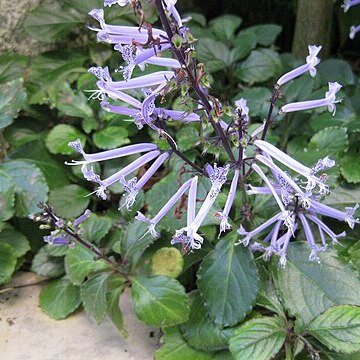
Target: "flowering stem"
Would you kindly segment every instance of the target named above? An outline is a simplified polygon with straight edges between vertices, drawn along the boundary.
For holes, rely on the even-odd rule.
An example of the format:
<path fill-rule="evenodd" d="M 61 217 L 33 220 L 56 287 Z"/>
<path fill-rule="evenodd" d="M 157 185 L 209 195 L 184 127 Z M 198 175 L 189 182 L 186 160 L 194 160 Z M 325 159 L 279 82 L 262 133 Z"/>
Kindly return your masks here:
<path fill-rule="evenodd" d="M 187 74 L 187 76 L 191 84 L 191 86 L 202 103 L 204 107 L 207 114 L 208 119 L 215 131 L 220 138 L 225 150 L 229 157 L 230 161 L 235 162 L 234 156 L 232 152 L 230 144 L 221 127 L 220 124 L 215 121 L 210 113 L 212 109 L 212 107 L 207 98 L 205 94 L 199 89 L 198 83 L 193 74 L 190 70 L 181 51 L 173 47 L 171 49 L 177 59 L 182 65 Z M 167 17 L 164 11 L 162 4 L 162 0 L 155 0 L 155 5 L 157 9 L 161 22 L 167 34 L 170 42 L 173 37 L 173 32 L 170 25 Z"/>
<path fill-rule="evenodd" d="M 270 100 L 270 105 L 266 120 L 263 132 L 262 133 L 261 140 L 264 140 L 267 134 L 267 132 L 271 123 L 271 118 L 274 107 L 275 104 L 279 97 L 279 92 L 277 87 L 275 86 L 272 93 Z"/>

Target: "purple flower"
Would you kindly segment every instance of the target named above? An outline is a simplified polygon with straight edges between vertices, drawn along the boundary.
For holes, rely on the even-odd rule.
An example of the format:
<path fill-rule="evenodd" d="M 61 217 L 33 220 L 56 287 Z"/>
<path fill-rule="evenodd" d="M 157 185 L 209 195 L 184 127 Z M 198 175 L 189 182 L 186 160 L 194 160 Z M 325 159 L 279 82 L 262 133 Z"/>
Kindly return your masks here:
<path fill-rule="evenodd" d="M 179 28 L 180 28 L 183 26 L 181 18 L 175 6 L 177 0 L 164 0 L 166 7 L 167 12 L 172 16 L 176 23 Z"/>
<path fill-rule="evenodd" d="M 350 39 L 354 39 L 354 38 L 359 31 L 360 33 L 360 24 L 356 26 L 351 26 L 349 36 Z"/>
<path fill-rule="evenodd" d="M 316 70 L 315 66 L 316 66 L 320 63 L 320 59 L 316 57 L 320 51 L 322 47 L 320 46 L 312 45 L 307 46 L 309 50 L 309 54 L 306 58 L 306 64 L 303 65 L 285 74 L 277 80 L 277 85 L 280 86 L 309 71 L 311 76 L 314 77 L 316 76 Z"/>
<path fill-rule="evenodd" d="M 49 235 L 51 236 L 45 236 L 43 237 L 44 241 L 51 245 L 60 245 L 58 246 L 64 245 L 68 245 L 69 243 L 69 239 L 65 237 L 58 235 L 59 236 L 53 235 Z"/>
<path fill-rule="evenodd" d="M 247 106 L 247 100 L 243 98 L 238 99 L 240 100 L 235 101 L 235 105 L 236 105 L 238 111 L 240 111 L 242 117 L 245 125 L 246 124 L 247 124 L 249 120 L 249 109 Z"/>
<path fill-rule="evenodd" d="M 121 6 L 126 6 L 127 4 L 131 2 L 131 0 L 105 0 L 104 3 L 105 8 L 107 6 L 111 7 L 112 5 L 117 4 Z"/>
<path fill-rule="evenodd" d="M 91 211 L 87 209 L 82 215 L 75 219 L 73 224 L 74 224 L 75 227 L 79 226 L 80 224 L 88 219 L 91 214 Z"/>
<path fill-rule="evenodd" d="M 343 8 L 345 13 L 353 6 L 360 4 L 360 0 L 344 0 L 344 3 L 342 5 Z"/>
<path fill-rule="evenodd" d="M 336 93 L 340 90 L 342 86 L 336 82 L 329 82 L 329 91 L 325 95 L 324 99 L 304 101 L 300 102 L 292 103 L 285 105 L 281 108 L 281 112 L 285 113 L 290 112 L 305 110 L 326 106 L 331 113 L 335 115 L 336 108 L 335 104 L 341 101 L 336 101 Z"/>

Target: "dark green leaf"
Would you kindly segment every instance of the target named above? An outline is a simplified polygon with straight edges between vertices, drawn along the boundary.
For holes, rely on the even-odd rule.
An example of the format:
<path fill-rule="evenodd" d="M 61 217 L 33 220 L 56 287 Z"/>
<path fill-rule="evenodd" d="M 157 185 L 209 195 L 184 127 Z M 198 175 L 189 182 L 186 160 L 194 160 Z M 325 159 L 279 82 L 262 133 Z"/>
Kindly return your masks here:
<path fill-rule="evenodd" d="M 0 170 L 9 176 L 15 185 L 15 191 L 16 195 L 15 204 L 15 214 L 19 217 L 26 217 L 31 214 L 38 212 L 37 204 L 40 202 L 46 202 L 48 189 L 43 173 L 34 165 L 26 161 L 16 160 L 0 163 Z"/>
<path fill-rule="evenodd" d="M 290 314 L 294 315 L 306 325 L 325 310 L 335 305 L 347 304 L 360 305 L 360 300 L 358 295 L 360 292 L 360 281 L 357 277 L 357 274 L 348 266 L 337 259 L 333 250 L 317 254 L 320 258 L 321 263 L 313 262 L 309 261 L 310 248 L 304 243 L 294 243 L 289 246 L 288 252 L 287 263 L 285 269 L 280 269 L 275 261 L 273 266 L 275 285 L 282 299 L 284 306 L 289 310 Z"/>
<path fill-rule="evenodd" d="M 10 280 L 11 276 L 15 270 L 16 265 L 17 261 L 17 257 L 14 248 L 8 244 L 0 241 L 0 284 L 6 283 Z"/>
<path fill-rule="evenodd" d="M 112 222 L 110 218 L 105 216 L 99 216 L 94 213 L 92 213 L 88 219 L 79 226 L 84 230 L 83 237 L 89 241 L 98 243 L 101 239 L 105 237 L 109 231 L 112 225 Z"/>
<path fill-rule="evenodd" d="M 122 146 L 127 144 L 131 141 L 128 138 L 128 133 L 126 129 L 122 127 L 114 126 L 109 126 L 103 130 L 96 132 L 93 137 L 96 146 L 102 149 L 110 149 Z"/>
<path fill-rule="evenodd" d="M 25 255 L 30 249 L 30 244 L 28 240 L 25 235 L 24 235 L 15 229 L 11 227 L 6 227 L 8 228 L 3 229 L 0 234 L 0 243 L 6 243 L 13 247 L 15 253 L 18 258 Z"/>
<path fill-rule="evenodd" d="M 12 217 L 14 213 L 15 197 L 15 185 L 10 177 L 4 172 L 0 172 L 0 221 L 4 221 L 8 220 Z"/>
<path fill-rule="evenodd" d="M 248 32 L 255 34 L 255 35 L 257 39 L 257 43 L 264 46 L 269 46 L 273 44 L 280 33 L 282 29 L 281 26 L 274 24 L 266 24 L 262 25 L 257 25 L 246 29 L 245 31 Z"/>
<path fill-rule="evenodd" d="M 200 61 L 206 64 L 206 70 L 210 72 L 214 72 L 223 69 L 227 65 L 231 64 L 231 54 L 229 48 L 222 42 L 207 38 L 200 38 L 197 47 L 197 53 Z"/>
<path fill-rule="evenodd" d="M 109 273 L 102 273 L 86 281 L 81 287 L 80 291 L 81 297 L 85 310 L 87 314 L 93 317 L 98 324 L 103 320 L 106 313 L 107 307 L 106 297 L 107 287 L 107 281 L 110 275 Z"/>
<path fill-rule="evenodd" d="M 240 17 L 233 15 L 224 15 L 220 17 L 218 17 L 210 21 L 209 26 L 210 24 L 210 29 L 215 35 L 219 40 L 231 40 L 237 30 L 241 24 L 242 21 Z"/>
<path fill-rule="evenodd" d="M 241 31 L 236 37 L 234 41 L 234 45 L 235 47 L 232 51 L 232 56 L 233 54 L 234 61 L 242 59 L 246 57 L 256 46 L 257 38 L 255 34 L 251 32 Z"/>
<path fill-rule="evenodd" d="M 236 330 L 233 337 L 230 340 L 230 350 L 236 360 L 254 359 L 259 360 L 266 360 L 270 359 L 279 352 L 285 340 L 286 332 L 284 320 L 278 317 L 261 317 L 247 322 Z"/>
<path fill-rule="evenodd" d="M 41 291 L 39 301 L 41 309 L 50 317 L 57 320 L 63 319 L 73 312 L 79 307 L 81 303 L 79 287 L 75 286 L 65 279 L 59 279 L 53 281 L 45 286 Z"/>
<path fill-rule="evenodd" d="M 315 81 L 309 74 L 305 74 L 298 78 L 291 81 L 284 86 L 281 91 L 286 97 L 286 102 L 302 101 L 308 99 L 314 87 Z"/>
<path fill-rule="evenodd" d="M 232 335 L 234 331 L 234 328 L 220 329 L 208 316 L 199 292 L 198 291 L 192 294 L 192 300 L 189 321 L 180 325 L 180 328 L 184 338 L 190 346 L 195 348 L 195 349 L 207 351 L 215 351 L 227 348 L 229 339 Z"/>
<path fill-rule="evenodd" d="M 206 302 L 205 305 L 211 318 L 220 326 L 232 326 L 243 320 L 254 304 L 257 293 L 259 280 L 257 270 L 251 252 L 246 248 L 242 246 L 236 246 L 235 243 L 238 237 L 236 232 L 231 232 L 217 244 L 215 249 L 208 254 L 203 261 L 198 272 L 198 286 Z"/>
<path fill-rule="evenodd" d="M 317 67 L 317 72 L 322 84 L 328 84 L 329 78 L 333 82 L 337 82 L 343 85 L 343 86 L 348 85 L 355 85 L 355 77 L 352 71 L 351 67 L 347 61 L 339 59 L 328 59 L 321 62 Z"/>
<path fill-rule="evenodd" d="M 33 259 L 32 263 L 31 270 L 32 271 L 40 275 L 47 277 L 53 277 L 53 278 L 61 276 L 64 272 L 64 268 L 63 259 L 60 257 L 52 257 L 46 252 L 46 247 L 42 247 Z"/>
<path fill-rule="evenodd" d="M 333 206 L 334 205 L 345 204 L 349 204 L 353 206 L 353 204 L 359 202 L 360 204 L 360 190 L 359 188 L 351 187 L 345 188 L 347 187 L 337 186 L 329 195 L 325 197 L 324 202 L 325 204 Z"/>
<path fill-rule="evenodd" d="M 350 152 L 345 155 L 345 156 L 341 158 L 341 163 L 340 165 L 341 173 L 347 181 L 347 182 L 352 183 L 359 183 L 360 181 L 360 164 L 359 160 L 360 154 L 355 152 Z"/>
<path fill-rule="evenodd" d="M 49 204 L 53 207 L 56 214 L 61 217 L 66 218 L 71 218 L 79 216 L 85 211 L 89 203 L 90 199 L 87 195 L 90 193 L 86 189 L 74 184 L 70 184 L 63 187 L 52 190 L 49 195 Z"/>
<path fill-rule="evenodd" d="M 348 305 L 342 305 L 336 306 L 330 308 L 310 322 L 307 328 L 307 331 L 328 348 L 343 353 L 352 353 L 360 350 L 360 307 Z"/>
<path fill-rule="evenodd" d="M 26 66 L 27 60 L 28 60 L 26 56 L 19 55 L 12 52 L 10 53 L 0 53 L 0 84 L 7 83 L 15 79 L 22 78 Z"/>
<path fill-rule="evenodd" d="M 180 145 L 180 149 L 183 151 L 190 150 L 188 149 L 193 149 L 195 145 L 199 140 L 199 133 L 197 129 L 193 126 L 188 125 L 183 127 L 177 132 L 177 140 Z"/>
<path fill-rule="evenodd" d="M 268 49 L 260 49 L 258 50 L 253 50 L 248 58 L 242 63 L 240 67 L 236 72 L 237 77 L 241 80 L 247 83 L 251 84 L 259 82 L 263 82 L 271 78 L 278 72 L 281 67 L 281 62 L 278 54 L 272 50 Z"/>
<path fill-rule="evenodd" d="M 69 142 L 74 141 L 79 138 L 81 140 L 83 147 L 85 144 L 85 138 L 83 134 L 73 126 L 65 124 L 61 124 L 56 126 L 51 130 L 46 138 L 45 142 L 48 149 L 51 153 L 56 154 L 60 154 L 69 155 L 74 153 L 74 150 L 70 147 L 68 145 Z"/>
<path fill-rule="evenodd" d="M 135 312 L 138 318 L 149 325 L 160 326 L 168 326 L 182 323 L 188 320 L 189 312 L 189 307 L 188 300 L 183 287 L 177 280 L 163 276 L 154 276 L 148 277 L 142 276 L 138 276 L 132 279 L 132 296 Z"/>

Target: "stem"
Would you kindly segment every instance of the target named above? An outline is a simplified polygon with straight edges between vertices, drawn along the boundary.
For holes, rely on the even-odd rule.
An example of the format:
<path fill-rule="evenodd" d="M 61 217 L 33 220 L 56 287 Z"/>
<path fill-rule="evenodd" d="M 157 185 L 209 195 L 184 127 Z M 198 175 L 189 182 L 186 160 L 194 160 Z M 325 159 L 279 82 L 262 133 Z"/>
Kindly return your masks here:
<path fill-rule="evenodd" d="M 219 123 L 214 120 L 211 114 L 212 107 L 208 100 L 206 96 L 201 90 L 198 85 L 196 79 L 191 72 L 185 59 L 182 52 L 178 49 L 172 47 L 171 49 L 177 59 L 182 65 L 183 68 L 186 72 L 192 88 L 202 103 L 204 107 L 209 121 L 214 129 L 216 133 L 220 138 L 225 150 L 229 157 L 232 162 L 236 162 L 234 156 L 232 152 L 230 144 L 223 131 Z M 167 34 L 170 42 L 174 35 L 167 17 L 164 11 L 162 4 L 162 0 L 155 0 L 155 5 L 157 9 L 161 22 Z"/>
<path fill-rule="evenodd" d="M 44 279 L 43 279 L 37 282 L 25 284 L 15 285 L 7 288 L 1 289 L 0 290 L 0 294 L 14 290 L 21 288 L 33 286 L 39 285 L 49 280 L 48 278 Z"/>
<path fill-rule="evenodd" d="M 291 344 L 292 343 L 288 340 L 286 341 L 285 342 L 285 360 L 293 360 L 294 358 L 292 351 Z"/>

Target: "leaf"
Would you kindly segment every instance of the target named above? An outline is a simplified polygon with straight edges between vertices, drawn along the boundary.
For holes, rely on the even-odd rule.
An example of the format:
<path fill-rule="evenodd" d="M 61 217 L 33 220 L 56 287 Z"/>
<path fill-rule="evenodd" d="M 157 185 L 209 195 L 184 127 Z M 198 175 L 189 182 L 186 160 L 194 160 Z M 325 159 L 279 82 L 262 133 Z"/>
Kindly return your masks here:
<path fill-rule="evenodd" d="M 84 246 L 79 243 L 77 243 L 75 248 L 68 251 L 65 257 L 65 266 L 66 272 L 70 279 L 73 284 L 77 285 L 81 285 L 87 276 L 93 272 L 107 269 L 110 266 L 102 260 L 95 260 L 93 253 Z"/>
<path fill-rule="evenodd" d="M 15 195 L 15 185 L 12 180 L 8 175 L 3 172 L 0 172 L 0 222 L 8 220 L 12 217 L 14 213 Z"/>
<path fill-rule="evenodd" d="M 161 339 L 162 347 L 156 351 L 156 360 L 210 360 L 214 358 L 212 354 L 196 350 L 191 347 L 182 339 L 180 331 L 175 327 L 167 327 L 162 329 L 165 335 Z"/>
<path fill-rule="evenodd" d="M 30 249 L 30 244 L 28 239 L 22 233 L 11 227 L 6 227 L 8 228 L 3 229 L 0 234 L 0 243 L 6 243 L 8 244 L 14 249 L 15 253 L 18 258 L 25 255 L 31 248 Z"/>
<path fill-rule="evenodd" d="M 8 83 L 0 85 L 0 129 L 4 128 L 11 124 L 25 104 L 26 98 L 26 94 L 23 88 L 23 79 L 17 79 Z"/>
<path fill-rule="evenodd" d="M 0 53 L 0 84 L 4 84 L 23 77 L 24 71 L 26 67 L 26 64 L 28 60 L 28 57 L 11 52 L 7 53 Z"/>
<path fill-rule="evenodd" d="M 348 85 L 354 85 L 356 79 L 353 73 L 350 65 L 346 61 L 339 59 L 326 59 L 320 63 L 317 67 L 317 72 L 322 84 L 327 85 L 330 78 L 332 82 L 337 82 L 343 85 L 343 86 Z"/>
<path fill-rule="evenodd" d="M 65 279 L 59 279 L 51 282 L 44 287 L 40 293 L 39 302 L 42 311 L 46 313 L 50 317 L 56 320 L 64 319 L 65 318 L 72 313 L 79 307 L 81 303 L 79 287 L 75 286 Z"/>
<path fill-rule="evenodd" d="M 183 270 L 184 260 L 182 255 L 180 251 L 173 247 L 163 247 L 156 251 L 151 260 L 151 267 L 153 275 L 163 275 L 168 276 L 173 278 L 177 278 Z"/>
<path fill-rule="evenodd" d="M 148 277 L 142 276 L 138 276 L 132 279 L 132 298 L 135 312 L 138 318 L 148 325 L 159 326 L 168 326 L 182 323 L 188 320 L 189 314 L 189 307 L 188 300 L 183 287 L 177 280 L 163 276 L 154 276 Z"/>
<path fill-rule="evenodd" d="M 184 151 L 188 150 L 193 149 L 196 143 L 198 142 L 199 138 L 199 133 L 197 129 L 193 126 L 191 126 L 187 125 L 183 127 L 178 131 L 177 132 L 177 140 L 180 145 L 181 150 Z"/>
<path fill-rule="evenodd" d="M 357 277 L 357 274 L 348 266 L 337 259 L 334 250 L 329 250 L 318 254 L 321 262 L 320 264 L 309 261 L 309 257 L 310 251 L 306 243 L 293 243 L 289 248 L 287 254 L 287 264 L 285 269 L 279 269 L 277 264 L 274 261 L 273 267 L 275 286 L 280 296 L 285 307 L 289 310 L 290 314 L 296 316 L 296 318 L 306 324 L 330 307 L 343 304 L 360 305 L 359 292 L 360 294 L 360 281 Z"/>
<path fill-rule="evenodd" d="M 110 126 L 95 133 L 93 137 L 96 146 L 102 149 L 110 149 L 122 146 L 131 142 L 128 138 L 128 132 L 125 128 L 118 126 Z"/>
<path fill-rule="evenodd" d="M 246 29 L 245 31 L 248 32 L 255 34 L 255 35 L 257 39 L 257 43 L 263 46 L 269 46 L 273 44 L 280 33 L 282 29 L 281 26 L 274 24 L 265 24 L 261 25 L 257 25 Z"/>
<path fill-rule="evenodd" d="M 95 319 L 96 322 L 99 323 L 103 320 L 106 313 L 107 307 L 106 297 L 107 287 L 107 281 L 110 275 L 109 273 L 102 273 L 88 280 L 82 285 L 80 289 L 81 299 L 83 303 L 86 313 Z"/>
<path fill-rule="evenodd" d="M 238 237 L 236 232 L 232 232 L 219 241 L 214 250 L 205 257 L 197 274 L 197 283 L 201 293 L 206 302 L 204 302 L 210 316 L 216 324 L 222 327 L 227 326 L 232 326 L 243 320 L 254 304 L 258 289 L 259 280 L 257 270 L 251 252 L 246 248 L 242 246 L 237 246 L 234 244 Z"/>
<path fill-rule="evenodd" d="M 26 161 L 16 160 L 7 161 L 0 164 L 0 170 L 9 176 L 15 185 L 15 214 L 19 217 L 26 217 L 39 211 L 37 205 L 40 202 L 46 202 L 47 196 L 48 188 L 43 174 L 36 166 Z"/>
<path fill-rule="evenodd" d="M 257 37 L 254 33 L 250 32 L 246 32 L 246 29 L 245 31 L 241 31 L 236 37 L 234 41 L 234 45 L 235 47 L 232 51 L 232 53 L 234 61 L 242 59 L 246 57 L 256 46 L 257 41 Z"/>
<path fill-rule="evenodd" d="M 50 152 L 54 154 L 58 154 L 69 155 L 74 153 L 74 150 L 68 146 L 68 143 L 75 140 L 79 138 L 81 141 L 83 146 L 85 146 L 85 136 L 78 130 L 74 127 L 70 125 L 64 124 L 59 124 L 52 129 L 47 136 L 45 140 L 46 146 Z"/>
<path fill-rule="evenodd" d="M 211 351 L 216 351 L 228 348 L 228 342 L 234 331 L 234 328 L 220 329 L 210 318 L 207 313 L 200 295 L 199 291 L 197 291 L 191 295 L 192 301 L 190 311 L 190 316 L 188 322 L 180 325 L 180 328 L 184 338 L 188 344 L 198 350 Z"/>
<path fill-rule="evenodd" d="M 358 153 L 354 152 L 350 152 L 350 153 L 345 154 L 345 156 L 341 158 L 341 163 L 340 165 L 341 173 L 347 181 L 347 182 L 352 183 L 359 183 L 360 181 L 360 163 L 358 160 L 360 155 Z"/>
<path fill-rule="evenodd" d="M 230 339 L 230 350 L 236 360 L 254 359 L 259 360 L 266 360 L 270 359 L 279 352 L 285 340 L 286 330 L 284 320 L 279 317 L 261 317 L 247 322 L 238 328 Z"/>
<path fill-rule="evenodd" d="M 124 278 L 116 274 L 114 274 L 108 279 L 106 299 L 107 301 L 107 313 L 113 323 L 119 331 L 122 337 L 126 338 L 128 334 L 125 328 L 122 313 L 120 309 L 119 304 L 120 296 L 123 291 L 125 282 Z"/>
<path fill-rule="evenodd" d="M 269 79 L 274 76 L 278 72 L 281 67 L 281 62 L 280 58 L 278 54 L 272 50 L 268 49 L 261 49 L 257 50 L 253 50 L 250 54 L 248 58 L 242 63 L 239 69 L 235 73 L 238 78 L 243 81 L 247 83 L 251 84 L 259 82 L 263 82 Z"/>
<path fill-rule="evenodd" d="M 17 261 L 17 257 L 14 248 L 8 244 L 0 241 L 0 284 L 6 283 L 10 280 L 11 276 L 15 270 L 16 265 Z"/>
<path fill-rule="evenodd" d="M 209 72 L 214 72 L 223 69 L 227 65 L 231 64 L 231 54 L 229 48 L 222 42 L 207 38 L 202 38 L 198 40 L 197 48 L 196 46 L 198 56 L 200 61 L 206 64 L 206 70 Z"/>
<path fill-rule="evenodd" d="M 86 240 L 93 242 L 98 243 L 101 239 L 105 237 L 111 228 L 112 224 L 112 220 L 108 217 L 104 216 L 99 216 L 94 213 L 92 213 L 87 220 L 80 225 L 83 230 L 83 235 Z"/>
<path fill-rule="evenodd" d="M 50 205 L 54 208 L 55 213 L 61 217 L 66 218 L 71 218 L 79 216 L 86 210 L 91 199 L 87 196 L 89 192 L 86 189 L 74 184 L 71 184 L 52 190 L 49 195 L 49 201 Z"/>
<path fill-rule="evenodd" d="M 210 29 L 215 35 L 219 40 L 231 40 L 234 35 L 236 31 L 242 23 L 242 19 L 240 17 L 233 15 L 224 15 L 219 17 L 218 17 L 210 21 L 209 26 L 210 24 Z"/>
<path fill-rule="evenodd" d="M 64 38 L 79 24 L 83 23 L 85 18 L 85 14 L 81 15 L 82 14 L 69 7 L 63 2 L 48 2 L 39 6 L 33 11 L 28 14 L 24 22 L 24 27 L 26 31 L 36 39 L 43 42 L 55 42 Z"/>
<path fill-rule="evenodd" d="M 52 257 L 46 252 L 46 247 L 42 247 L 33 259 L 32 263 L 31 270 L 32 271 L 40 275 L 53 278 L 61 276 L 64 272 L 64 268 L 63 259 L 60 257 Z"/>
<path fill-rule="evenodd" d="M 308 99 L 311 94 L 314 87 L 315 81 L 309 74 L 304 74 L 298 78 L 294 79 L 288 83 L 282 88 L 282 92 L 286 98 L 286 102 L 291 102 L 304 100 Z"/>
<path fill-rule="evenodd" d="M 335 306 L 328 309 L 308 324 L 307 328 L 307 332 L 313 336 L 328 348 L 343 353 L 352 353 L 360 350 L 360 307 L 348 305 L 341 305 L 339 306 Z"/>

